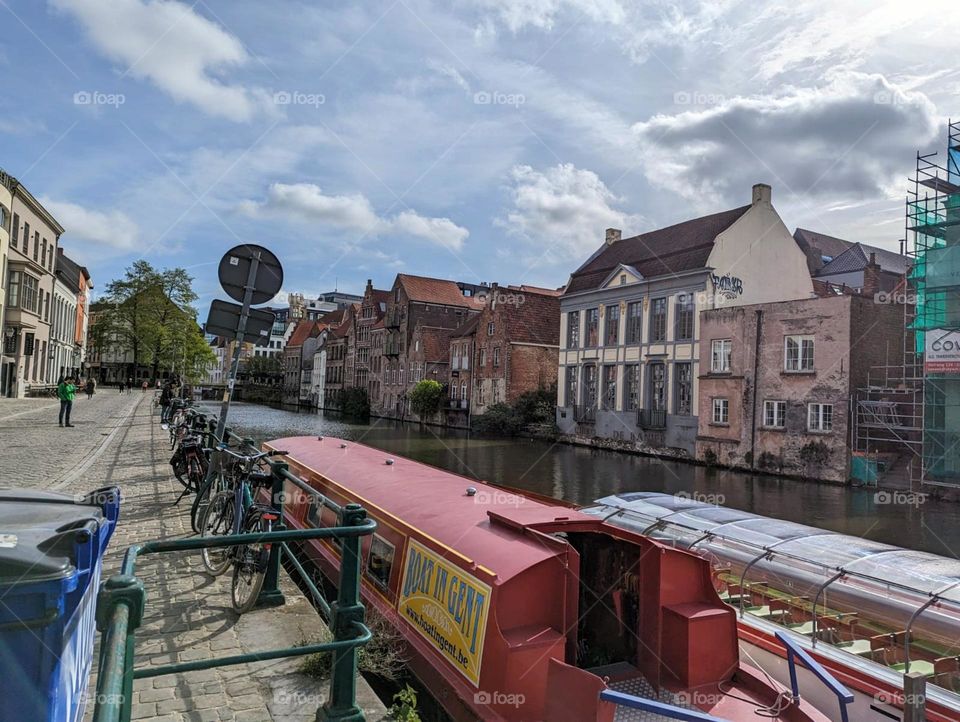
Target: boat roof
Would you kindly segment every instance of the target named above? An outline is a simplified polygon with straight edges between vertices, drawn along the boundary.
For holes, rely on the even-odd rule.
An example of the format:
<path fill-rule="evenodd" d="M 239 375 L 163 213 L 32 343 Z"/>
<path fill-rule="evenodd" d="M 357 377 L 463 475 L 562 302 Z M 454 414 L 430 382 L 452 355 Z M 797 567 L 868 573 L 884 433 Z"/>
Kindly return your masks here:
<path fill-rule="evenodd" d="M 933 595 L 960 605 L 960 560 L 903 548 L 784 520 L 780 520 L 684 497 L 655 492 L 626 492 L 598 499 L 594 506 L 583 510 L 587 514 L 604 518 L 606 523 L 660 539 L 690 540 L 698 540 L 700 549 L 714 541 L 754 552 L 759 557 L 771 554 L 801 563 L 808 562 L 819 566 L 824 580 L 839 570 L 854 578 L 864 578 L 914 592 L 925 599 Z"/>
<path fill-rule="evenodd" d="M 551 543 L 539 535 L 522 532 L 523 528 L 546 523 L 597 523 L 595 518 L 559 504 L 552 505 L 500 487 L 443 470 L 352 441 L 331 437 L 284 437 L 266 442 L 270 448 L 288 450 L 287 461 L 316 474 L 343 488 L 369 509 L 376 509 L 452 551 L 443 555 L 446 559 L 460 556 L 487 570 L 502 582 L 543 561 L 557 556 L 561 548 L 560 543 Z M 492 522 L 490 512 L 509 523 Z M 466 494 L 469 487 L 476 489 L 475 496 Z"/>

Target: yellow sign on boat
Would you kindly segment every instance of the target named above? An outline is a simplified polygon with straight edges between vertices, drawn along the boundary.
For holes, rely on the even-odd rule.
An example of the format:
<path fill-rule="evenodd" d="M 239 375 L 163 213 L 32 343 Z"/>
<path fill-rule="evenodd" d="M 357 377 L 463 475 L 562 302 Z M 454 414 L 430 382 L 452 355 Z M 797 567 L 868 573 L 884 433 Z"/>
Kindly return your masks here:
<path fill-rule="evenodd" d="M 478 686 L 490 596 L 490 587 L 441 557 L 433 551 L 411 539 L 408 544 L 398 606 L 399 613 L 423 637 L 462 673 L 474 686 Z"/>

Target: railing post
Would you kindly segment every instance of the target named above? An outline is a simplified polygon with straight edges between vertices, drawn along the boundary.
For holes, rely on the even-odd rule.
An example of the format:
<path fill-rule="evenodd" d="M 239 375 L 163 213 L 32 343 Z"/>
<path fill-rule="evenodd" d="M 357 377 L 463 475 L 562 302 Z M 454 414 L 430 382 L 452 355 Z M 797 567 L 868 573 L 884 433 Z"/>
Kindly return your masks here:
<path fill-rule="evenodd" d="M 258 598 L 257 605 L 264 607 L 282 606 L 285 602 L 285 598 L 279 587 L 280 577 L 281 559 L 284 543 L 273 543 L 271 547 L 263 588 Z M 285 462 L 273 462 L 271 466 L 273 481 L 271 489 L 271 505 L 278 513 L 278 520 L 272 527 L 274 531 L 282 531 L 287 530 L 284 522 L 284 500 L 285 493 L 283 472 L 289 468 Z"/>
<path fill-rule="evenodd" d="M 336 642 L 358 637 L 356 623 L 364 623 L 365 611 L 360 599 L 360 558 L 361 538 L 357 536 L 348 536 L 341 539 L 341 564 L 337 600 L 331 607 L 331 628 Z M 331 722 L 364 722 L 365 718 L 356 701 L 357 646 L 334 651 L 329 696 L 326 703 L 317 713 L 317 720 Z M 357 504 L 347 504 L 342 510 L 338 525 L 346 527 L 361 525 L 366 519 L 366 511 Z"/>
<path fill-rule="evenodd" d="M 904 685 L 904 713 L 903 722 L 923 722 L 926 718 L 925 713 L 926 691 L 926 678 L 923 674 L 915 672 L 904 673 L 903 679 Z"/>
<path fill-rule="evenodd" d="M 142 582 L 132 576 L 114 575 L 103 584 L 98 594 L 96 614 L 96 625 L 101 634 L 101 657 L 98 673 L 94 721 L 98 722 L 130 719 L 132 702 L 134 671 L 134 632 L 141 624 L 145 603 L 145 593 Z"/>

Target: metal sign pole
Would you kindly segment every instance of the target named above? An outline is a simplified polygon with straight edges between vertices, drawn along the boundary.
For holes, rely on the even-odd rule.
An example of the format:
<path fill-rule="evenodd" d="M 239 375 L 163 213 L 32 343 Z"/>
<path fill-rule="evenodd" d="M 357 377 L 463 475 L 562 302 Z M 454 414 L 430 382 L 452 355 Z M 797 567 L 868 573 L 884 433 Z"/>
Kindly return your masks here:
<path fill-rule="evenodd" d="M 216 438 L 222 442 L 232 395 L 238 373 L 241 354 L 248 317 L 255 287 L 260 258 L 260 253 L 255 251 L 251 257 L 240 317 L 236 335 L 235 346 L 233 351 L 230 375 L 224 393 L 217 427 Z M 212 463 L 210 469 L 215 468 Z"/>

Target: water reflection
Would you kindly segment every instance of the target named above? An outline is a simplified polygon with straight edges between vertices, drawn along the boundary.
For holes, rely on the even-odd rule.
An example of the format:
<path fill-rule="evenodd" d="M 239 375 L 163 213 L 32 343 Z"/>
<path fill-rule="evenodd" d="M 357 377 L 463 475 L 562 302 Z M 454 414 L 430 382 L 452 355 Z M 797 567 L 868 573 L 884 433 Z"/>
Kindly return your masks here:
<path fill-rule="evenodd" d="M 314 413 L 237 403 L 231 408 L 230 427 L 259 441 L 286 436 L 309 435 L 335 436 L 356 441 L 471 477 L 493 481 L 581 504 L 621 491 L 659 491 L 692 495 L 758 514 L 809 524 L 835 531 L 948 556 L 960 556 L 960 505 L 930 499 L 921 505 L 875 503 L 874 492 L 714 469 L 652 458 L 516 438 L 494 439 L 471 436 L 465 432 L 378 420 L 368 426 L 352 425 Z"/>

